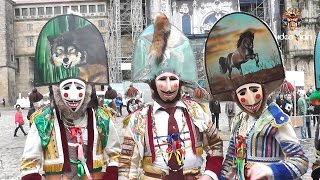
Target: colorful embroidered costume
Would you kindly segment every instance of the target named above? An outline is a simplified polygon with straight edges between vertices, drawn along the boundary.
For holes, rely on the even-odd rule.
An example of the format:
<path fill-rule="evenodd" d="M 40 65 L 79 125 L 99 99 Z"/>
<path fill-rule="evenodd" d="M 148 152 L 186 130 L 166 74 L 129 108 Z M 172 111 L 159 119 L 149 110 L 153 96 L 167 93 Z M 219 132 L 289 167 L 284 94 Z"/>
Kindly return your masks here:
<path fill-rule="evenodd" d="M 106 110 L 99 107 L 97 110 L 92 109 L 88 109 L 86 117 L 88 118 L 88 124 L 85 124 L 71 128 L 65 127 L 61 121 L 59 113 L 47 106 L 35 113 L 34 122 L 36 124 L 31 127 L 29 135 L 26 141 L 26 146 L 22 158 L 21 166 L 22 176 L 29 174 L 36 173 L 48 175 L 64 174 L 67 169 L 70 169 L 69 155 L 68 144 L 71 138 L 73 129 L 80 128 L 83 135 L 83 142 L 87 150 L 86 157 L 86 162 L 90 172 L 100 172 L 107 161 L 109 166 L 118 166 L 118 158 L 120 154 L 120 142 L 117 136 L 113 136 L 116 132 L 113 122 Z M 83 167 L 80 167 L 77 171 L 83 175 L 85 173 Z M 95 177 L 102 177 L 102 174 L 96 173 Z"/>
<path fill-rule="evenodd" d="M 169 117 L 164 111 L 161 111 L 161 106 L 156 102 L 152 105 L 148 105 L 132 114 L 124 121 L 125 125 L 125 132 L 120 161 L 119 178 L 128 179 L 138 178 L 138 167 L 142 166 L 143 172 L 159 174 L 159 176 L 168 174 L 168 165 L 167 167 L 169 152 L 168 154 L 167 135 L 167 121 L 163 121 Z M 177 101 L 177 109 L 175 114 L 181 135 L 182 143 L 181 148 L 184 152 L 182 160 L 184 174 L 199 174 L 203 161 L 202 155 L 204 151 L 207 152 L 206 172 L 211 171 L 219 176 L 221 167 L 222 153 L 222 142 L 217 133 L 217 129 L 213 125 L 208 115 L 199 104 L 191 100 Z M 142 176 L 141 178 L 145 179 L 148 177 Z"/>
<path fill-rule="evenodd" d="M 292 126 L 291 126 L 289 117 L 273 102 L 268 108 L 264 110 L 260 117 L 255 121 L 253 126 L 249 131 L 246 140 L 248 147 L 246 150 L 246 167 L 252 166 L 255 163 L 262 163 L 268 166 L 272 169 L 274 179 L 295 179 L 303 175 L 308 170 L 308 160 L 301 148 L 301 146 Z M 241 122 L 245 120 L 245 112 L 240 112 L 233 120 L 234 126 L 233 126 L 231 138 L 229 142 L 230 143 L 226 154 L 226 158 L 223 164 L 222 177 L 226 179 L 233 179 L 236 173 L 234 168 L 236 159 L 236 150 L 235 146 L 238 141 L 234 138 L 237 137 Z"/>
<path fill-rule="evenodd" d="M 189 41 L 180 30 L 170 24 L 168 18 L 163 13 L 159 13 L 155 20 L 154 24 L 147 27 L 140 35 L 135 46 L 133 62 L 133 79 L 137 81 L 141 80 L 149 84 L 152 92 L 152 96 L 155 102 L 135 111 L 124 120 L 125 131 L 119 163 L 119 179 L 180 179 L 194 179 L 200 177 L 211 178 L 217 180 L 220 175 L 223 157 L 222 154 L 222 141 L 219 136 L 217 130 L 213 125 L 208 115 L 204 110 L 201 105 L 189 98 L 183 99 L 181 96 L 181 87 L 186 85 L 195 88 L 197 83 L 196 63 L 191 46 Z M 207 154 L 207 161 L 204 174 L 199 170 L 203 164 L 203 159 L 202 157 L 204 150 Z M 140 175 L 139 171 L 140 166 L 143 171 Z"/>

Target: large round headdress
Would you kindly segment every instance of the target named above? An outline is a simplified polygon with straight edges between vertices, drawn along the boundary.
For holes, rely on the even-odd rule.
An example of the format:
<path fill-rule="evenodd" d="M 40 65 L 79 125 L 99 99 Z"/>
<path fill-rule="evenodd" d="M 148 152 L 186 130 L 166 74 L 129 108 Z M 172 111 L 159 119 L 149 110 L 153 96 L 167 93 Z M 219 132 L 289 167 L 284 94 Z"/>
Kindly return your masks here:
<path fill-rule="evenodd" d="M 84 80 L 85 82 L 97 84 L 108 84 L 108 76 L 107 55 L 103 39 L 98 29 L 89 21 L 82 17 L 69 14 L 71 15 L 63 15 L 53 18 L 47 22 L 41 31 L 38 38 L 35 55 L 35 79 L 34 77 L 35 86 L 49 85 L 56 84 L 65 79 L 74 78 L 78 78 Z"/>
<path fill-rule="evenodd" d="M 167 18 L 164 14 L 160 13 L 156 18 L 154 25 L 148 26 L 140 35 L 136 43 L 135 48 L 134 55 L 132 63 L 132 72 L 134 81 L 142 81 L 146 82 L 153 79 L 162 72 L 170 72 L 174 73 L 179 76 L 181 80 L 187 83 L 193 84 L 197 84 L 197 73 L 196 64 L 192 49 L 189 41 L 187 37 L 185 37 L 183 33 L 174 26 L 170 24 Z"/>
<path fill-rule="evenodd" d="M 280 86 L 285 77 L 284 67 L 283 67 L 281 54 L 276 39 L 266 24 L 258 18 L 252 15 L 241 12 L 235 12 L 225 16 L 215 23 L 208 36 L 205 48 L 205 61 L 206 71 L 211 92 L 215 97 L 217 99 L 221 101 L 234 101 L 230 93 L 235 90 L 240 86 L 249 83 L 255 83 L 264 84 L 266 96 Z"/>

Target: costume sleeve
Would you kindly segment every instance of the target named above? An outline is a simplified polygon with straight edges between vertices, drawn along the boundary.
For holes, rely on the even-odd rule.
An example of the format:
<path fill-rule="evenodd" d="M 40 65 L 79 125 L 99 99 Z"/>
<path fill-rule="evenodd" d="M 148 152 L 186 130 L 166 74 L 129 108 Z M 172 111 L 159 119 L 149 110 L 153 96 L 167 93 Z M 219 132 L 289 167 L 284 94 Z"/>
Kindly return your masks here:
<path fill-rule="evenodd" d="M 316 150 L 316 161 L 313 163 L 312 168 L 312 172 L 311 176 L 313 179 L 314 180 L 319 180 L 320 178 L 320 151 L 318 150 Z"/>
<path fill-rule="evenodd" d="M 129 124 L 125 125 L 124 136 L 121 145 L 121 153 L 119 161 L 119 180 L 128 179 L 138 179 L 138 170 L 140 166 L 140 163 L 142 159 L 144 150 L 143 151 L 144 137 L 143 132 L 142 132 L 144 128 L 138 125 L 139 124 L 135 114 L 132 114 L 124 120 L 124 124 L 127 123 Z"/>
<path fill-rule="evenodd" d="M 203 173 L 212 177 L 210 178 L 217 179 L 215 178 L 217 177 L 210 175 L 214 173 L 215 175 L 219 177 L 221 173 L 223 157 L 223 152 L 222 154 L 223 147 L 222 140 L 219 135 L 218 131 L 210 119 L 208 115 L 208 114 L 203 111 L 203 119 L 204 117 L 206 124 L 207 122 L 207 127 L 205 131 L 204 132 L 207 139 L 207 144 L 204 144 L 207 154 L 206 158 L 206 162 L 205 173 Z"/>
<path fill-rule="evenodd" d="M 41 141 L 36 127 L 34 123 L 30 129 L 25 143 L 24 152 L 23 152 L 21 164 L 20 163 L 21 176 L 23 180 L 35 180 L 35 177 L 41 177 L 42 170 L 43 152 L 41 145 Z"/>
<path fill-rule="evenodd" d="M 105 151 L 103 151 L 107 154 L 109 161 L 108 166 L 114 166 L 118 167 L 119 166 L 119 162 L 120 152 L 121 150 L 119 137 L 116 129 L 112 120 L 110 120 L 109 125 L 109 129 L 108 142 L 105 148 Z"/>
<path fill-rule="evenodd" d="M 304 151 L 302 150 L 301 146 L 292 126 L 288 123 L 279 127 L 277 132 L 275 135 L 275 137 L 279 144 L 285 157 L 286 157 L 285 160 L 277 163 L 273 163 L 268 165 L 272 170 L 273 171 L 273 175 L 275 180 L 291 179 L 296 179 L 298 178 L 307 172 L 308 166 L 308 159 L 305 155 Z"/>

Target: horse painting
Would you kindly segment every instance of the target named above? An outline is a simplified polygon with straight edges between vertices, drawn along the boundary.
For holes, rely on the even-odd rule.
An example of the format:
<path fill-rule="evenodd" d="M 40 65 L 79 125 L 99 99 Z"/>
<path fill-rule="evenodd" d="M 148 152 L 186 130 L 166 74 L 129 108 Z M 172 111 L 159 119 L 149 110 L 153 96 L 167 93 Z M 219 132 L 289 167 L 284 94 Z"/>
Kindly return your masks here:
<path fill-rule="evenodd" d="M 240 35 L 240 37 L 237 43 L 237 49 L 235 52 L 231 53 L 228 54 L 227 58 L 223 57 L 220 57 L 219 60 L 220 67 L 222 72 L 225 73 L 229 71 L 228 77 L 231 79 L 232 68 L 234 67 L 237 68 L 240 73 L 240 75 L 243 75 L 241 65 L 249 60 L 255 60 L 256 62 L 256 66 L 259 67 L 259 58 L 258 53 L 254 53 L 253 48 L 254 33 L 250 32 L 251 31 L 246 31 Z"/>

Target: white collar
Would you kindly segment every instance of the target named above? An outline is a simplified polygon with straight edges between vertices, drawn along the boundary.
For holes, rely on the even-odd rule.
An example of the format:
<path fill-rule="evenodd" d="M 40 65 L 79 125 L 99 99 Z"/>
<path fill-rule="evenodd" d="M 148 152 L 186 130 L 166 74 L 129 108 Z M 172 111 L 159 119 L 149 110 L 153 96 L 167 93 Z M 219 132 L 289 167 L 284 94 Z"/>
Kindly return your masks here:
<path fill-rule="evenodd" d="M 158 110 L 161 108 L 163 108 L 159 103 L 155 101 L 153 105 L 153 114 Z M 176 107 L 185 108 L 186 108 L 186 105 L 180 100 L 176 103 Z"/>

